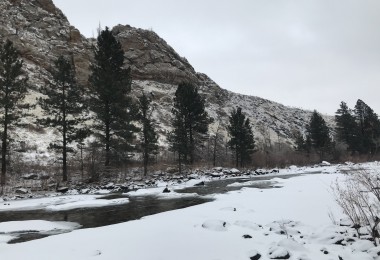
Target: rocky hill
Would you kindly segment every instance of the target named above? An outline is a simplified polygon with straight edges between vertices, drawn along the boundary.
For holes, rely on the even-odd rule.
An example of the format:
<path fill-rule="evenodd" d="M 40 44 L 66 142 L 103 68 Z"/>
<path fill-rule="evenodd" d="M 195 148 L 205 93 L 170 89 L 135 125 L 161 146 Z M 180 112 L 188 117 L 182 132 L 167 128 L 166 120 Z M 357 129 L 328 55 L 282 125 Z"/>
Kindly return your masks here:
<path fill-rule="evenodd" d="M 118 25 L 111 30 L 121 43 L 125 52 L 126 66 L 132 67 L 133 87 L 133 92 L 136 96 L 143 91 L 153 93 L 155 110 L 154 115 L 159 123 L 161 145 L 166 145 L 165 133 L 170 127 L 169 121 L 173 95 L 179 82 L 184 81 L 190 81 L 198 85 L 206 100 L 208 114 L 215 119 L 210 128 L 211 135 L 219 125 L 222 126 L 222 132 L 226 135 L 225 127 L 228 115 L 233 107 L 241 106 L 243 110 L 250 118 L 258 141 L 268 140 L 272 142 L 279 141 L 292 144 L 292 133 L 296 130 L 304 131 L 305 127 L 312 112 L 296 108 L 287 107 L 278 103 L 253 96 L 237 94 L 223 89 L 205 74 L 197 73 L 188 61 L 182 57 L 167 43 L 153 31 L 139 29 L 126 25 Z M 94 39 L 88 39 L 81 35 L 79 31 L 70 24 L 64 14 L 55 6 L 51 0 L 0 0 L 0 41 L 11 39 L 20 52 L 25 62 L 25 68 L 29 76 L 32 88 L 27 98 L 28 102 L 35 103 L 39 93 L 39 87 L 49 82 L 51 75 L 49 71 L 54 60 L 61 54 L 71 57 L 75 65 L 79 81 L 85 86 L 89 75 L 89 65 L 93 58 L 92 46 L 96 43 Z M 41 154 L 46 147 L 42 140 L 48 140 L 54 137 L 54 131 L 29 131 L 34 128 L 32 122 L 30 129 L 18 131 L 21 137 L 31 143 L 37 144 Z M 331 117 L 326 117 L 327 121 L 332 124 Z M 35 113 L 39 117 L 39 111 L 37 106 Z"/>

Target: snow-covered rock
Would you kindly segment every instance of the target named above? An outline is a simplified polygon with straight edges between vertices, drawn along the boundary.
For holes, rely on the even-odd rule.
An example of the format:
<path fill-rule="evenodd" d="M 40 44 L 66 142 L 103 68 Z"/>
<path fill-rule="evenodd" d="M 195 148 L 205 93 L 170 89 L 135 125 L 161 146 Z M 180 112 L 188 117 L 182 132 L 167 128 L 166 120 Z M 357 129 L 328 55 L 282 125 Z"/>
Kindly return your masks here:
<path fill-rule="evenodd" d="M 203 228 L 206 229 L 214 231 L 227 231 L 230 224 L 225 221 L 221 220 L 206 220 L 202 225 Z"/>

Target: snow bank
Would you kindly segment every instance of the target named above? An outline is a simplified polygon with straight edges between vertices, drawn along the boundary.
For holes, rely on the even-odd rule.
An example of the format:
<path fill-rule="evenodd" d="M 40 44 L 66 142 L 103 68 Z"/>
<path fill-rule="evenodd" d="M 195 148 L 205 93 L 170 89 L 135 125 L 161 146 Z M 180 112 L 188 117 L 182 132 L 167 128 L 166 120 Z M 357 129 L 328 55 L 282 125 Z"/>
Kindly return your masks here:
<path fill-rule="evenodd" d="M 69 196 L 49 197 L 45 198 L 33 199 L 22 200 L 12 201 L 4 201 L 0 203 L 0 211 L 23 210 L 33 210 L 37 209 L 54 210 L 66 210 L 78 208 L 91 207 L 97 207 L 106 206 L 124 203 L 128 203 L 130 201 L 126 198 L 108 200 L 106 199 L 101 199 L 102 195 L 71 195 Z"/>
<path fill-rule="evenodd" d="M 77 223 L 71 222 L 55 222 L 40 220 L 31 220 L 27 221 L 16 221 L 4 222 L 0 223 L 0 233 L 9 233 L 32 232 L 43 232 L 55 230 L 73 230 L 78 228 L 81 226 Z"/>
<path fill-rule="evenodd" d="M 12 240 L 17 238 L 21 234 L 29 233 L 50 234 L 57 234 L 67 232 L 80 228 L 82 226 L 79 224 L 74 222 L 54 221 L 55 222 L 50 221 L 38 220 L 29 220 L 27 221 L 14 221 L 4 222 L 0 223 L 0 253 L 1 251 L 1 245 L 6 243 Z"/>

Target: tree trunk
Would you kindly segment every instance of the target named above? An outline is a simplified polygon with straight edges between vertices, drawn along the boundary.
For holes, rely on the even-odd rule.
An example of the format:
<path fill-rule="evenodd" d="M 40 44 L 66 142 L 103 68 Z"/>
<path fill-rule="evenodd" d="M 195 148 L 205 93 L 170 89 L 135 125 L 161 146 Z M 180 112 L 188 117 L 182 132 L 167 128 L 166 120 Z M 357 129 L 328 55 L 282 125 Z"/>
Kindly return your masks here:
<path fill-rule="evenodd" d="M 182 174 L 182 170 L 181 165 L 182 161 L 181 163 L 181 154 L 182 153 L 178 152 L 178 156 L 179 160 L 178 158 L 179 166 L 179 174 Z"/>
<path fill-rule="evenodd" d="M 83 152 L 83 145 L 80 145 L 80 150 L 81 166 L 81 178 L 83 182 L 84 176 L 84 167 Z"/>
<path fill-rule="evenodd" d="M 192 165 L 194 161 L 194 143 L 192 130 L 192 126 L 190 124 L 189 129 L 189 133 L 190 149 L 190 164 Z"/>
<path fill-rule="evenodd" d="M 146 116 L 146 112 L 144 109 L 143 114 L 143 136 L 144 140 L 143 155 L 143 162 L 144 172 L 144 176 L 147 176 L 147 168 L 149 156 L 148 153 L 148 136 L 147 125 L 148 125 Z"/>
<path fill-rule="evenodd" d="M 105 132 L 106 153 L 105 164 L 106 167 L 110 165 L 110 108 L 108 102 L 106 105 L 106 111 Z"/>
<path fill-rule="evenodd" d="M 236 147 L 236 169 L 238 167 L 239 159 L 239 151 L 237 145 Z"/>
<path fill-rule="evenodd" d="M 2 190 L 3 192 L 3 187 L 5 186 L 6 180 L 6 168 L 7 164 L 6 162 L 7 144 L 7 135 L 8 121 L 7 123 L 8 111 L 6 107 L 4 118 L 3 134 L 2 139 L 2 159 L 1 178 L 1 182 Z"/>
<path fill-rule="evenodd" d="M 217 135 L 216 133 L 214 140 L 213 159 L 213 167 L 216 167 L 216 153 L 217 139 Z"/>
<path fill-rule="evenodd" d="M 144 148 L 143 160 L 144 172 L 144 176 L 147 176 L 147 172 L 148 160 L 149 159 L 147 150 L 148 149 Z"/>
<path fill-rule="evenodd" d="M 67 149 L 66 130 L 66 126 L 64 126 L 63 135 L 63 147 L 62 151 L 63 159 L 62 169 L 63 173 L 62 177 L 63 177 L 62 179 L 64 182 L 68 180 L 67 167 Z"/>
<path fill-rule="evenodd" d="M 63 144 L 62 154 L 63 158 L 62 171 L 62 179 L 64 182 L 68 180 L 67 171 L 67 140 L 66 136 L 67 134 L 66 115 L 66 106 L 65 93 L 65 89 L 63 85 L 62 101 L 63 103 L 63 133 L 62 131 L 63 138 Z"/>

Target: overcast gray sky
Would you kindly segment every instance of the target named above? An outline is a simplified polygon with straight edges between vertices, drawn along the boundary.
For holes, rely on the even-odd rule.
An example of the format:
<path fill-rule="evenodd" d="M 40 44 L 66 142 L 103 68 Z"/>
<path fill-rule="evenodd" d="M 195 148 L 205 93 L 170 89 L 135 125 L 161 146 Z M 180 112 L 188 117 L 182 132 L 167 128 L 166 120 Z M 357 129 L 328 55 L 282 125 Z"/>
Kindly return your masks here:
<path fill-rule="evenodd" d="M 341 101 L 346 101 L 352 109 L 359 97 L 380 114 L 380 1 L 374 0 L 191 0 L 53 0 L 56 5 L 65 13 L 71 23 L 80 30 L 83 35 L 90 37 L 94 35 L 99 24 L 111 27 L 117 24 L 128 24 L 134 27 L 152 29 L 168 42 L 181 56 L 185 56 L 198 72 L 206 73 L 223 88 L 243 94 L 254 95 L 282 103 L 289 106 L 313 109 L 325 114 L 334 114 Z"/>

